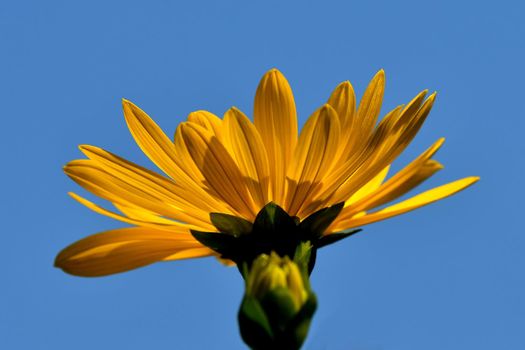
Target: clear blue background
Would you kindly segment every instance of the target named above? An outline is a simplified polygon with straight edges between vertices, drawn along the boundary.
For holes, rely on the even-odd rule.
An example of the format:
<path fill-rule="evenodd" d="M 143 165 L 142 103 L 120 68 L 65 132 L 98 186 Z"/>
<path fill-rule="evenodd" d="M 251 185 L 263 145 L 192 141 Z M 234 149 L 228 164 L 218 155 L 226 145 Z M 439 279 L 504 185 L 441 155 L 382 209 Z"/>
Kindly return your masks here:
<path fill-rule="evenodd" d="M 243 287 L 238 272 L 209 259 L 158 264 L 120 275 L 96 279 L 74 278 L 51 266 L 56 253 L 67 244 L 90 234 L 123 225 L 91 212 L 68 197 L 66 191 L 82 191 L 62 173 L 61 166 L 81 155 L 76 146 L 83 143 L 98 145 L 152 168 L 128 134 L 121 111 L 120 98 L 129 98 L 148 112 L 170 135 L 191 110 L 207 109 L 220 115 L 233 104 L 250 114 L 256 86 L 264 71 L 276 66 L 287 76 L 294 90 L 301 122 L 327 98 L 332 88 L 342 80 L 351 80 L 360 96 L 372 74 L 383 67 L 388 75 L 384 112 L 426 88 L 439 91 L 437 103 L 421 133 L 396 165 L 397 169 L 442 135 L 448 140 L 437 158 L 447 166 L 425 188 L 468 175 L 480 175 L 483 181 L 461 194 L 413 213 L 366 227 L 363 233 L 321 251 L 312 282 L 321 302 L 305 349 L 409 350 L 476 349 L 525 349 L 525 238 L 522 231 L 523 163 L 525 27 L 523 23 L 524 6 L 518 1 L 372 1 L 205 1 L 4 1 L 0 3 L 0 86 L 2 215 L 0 267 L 0 349 L 244 349 L 236 326 L 236 314 Z"/>

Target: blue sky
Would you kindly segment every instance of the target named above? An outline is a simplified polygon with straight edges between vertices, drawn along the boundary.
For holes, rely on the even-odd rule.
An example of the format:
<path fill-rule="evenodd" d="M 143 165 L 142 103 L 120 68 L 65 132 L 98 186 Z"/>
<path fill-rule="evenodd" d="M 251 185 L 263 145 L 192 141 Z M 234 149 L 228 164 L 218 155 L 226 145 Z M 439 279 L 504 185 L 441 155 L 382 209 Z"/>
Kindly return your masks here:
<path fill-rule="evenodd" d="M 523 162 L 525 26 L 522 21 L 523 5 L 517 1 L 443 1 L 437 2 L 405 1 L 263 1 L 92 1 L 19 1 L 0 2 L 0 72 L 2 188 L 2 240 L 0 296 L 0 349 L 243 349 L 235 321 L 243 287 L 237 271 L 207 259 L 159 264 L 120 275 L 96 279 L 72 277 L 51 266 L 56 253 L 67 244 L 87 235 L 123 225 L 86 210 L 65 194 L 70 190 L 83 192 L 60 170 L 67 161 L 81 157 L 76 145 L 86 143 L 100 146 L 154 169 L 134 143 L 125 126 L 119 101 L 124 97 L 143 107 L 170 135 L 191 110 L 207 109 L 220 115 L 233 104 L 250 114 L 256 86 L 264 71 L 277 66 L 291 82 L 302 121 L 327 98 L 332 88 L 344 80 L 351 80 L 360 96 L 377 69 L 386 69 L 387 87 L 383 113 L 425 88 L 438 91 L 437 103 L 418 137 L 394 166 L 399 168 L 442 135 L 448 139 L 437 157 L 447 167 L 423 188 L 472 174 L 481 176 L 481 182 L 457 196 L 406 215 L 366 227 L 362 233 L 321 251 L 311 282 L 321 301 L 305 349 L 409 350 L 474 349 L 525 349 L 525 274 L 525 238 L 521 229 L 524 166 Z"/>

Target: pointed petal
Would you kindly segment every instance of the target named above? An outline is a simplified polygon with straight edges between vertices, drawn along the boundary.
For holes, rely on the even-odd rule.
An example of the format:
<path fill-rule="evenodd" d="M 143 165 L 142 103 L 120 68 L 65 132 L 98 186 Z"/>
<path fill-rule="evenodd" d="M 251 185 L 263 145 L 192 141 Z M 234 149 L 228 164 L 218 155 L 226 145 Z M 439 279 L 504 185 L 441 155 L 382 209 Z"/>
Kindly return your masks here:
<path fill-rule="evenodd" d="M 218 202 L 195 182 L 195 179 L 191 177 L 181 157 L 175 150 L 175 146 L 171 141 L 145 112 L 129 101 L 123 99 L 123 105 L 126 121 L 131 132 L 136 142 L 146 155 L 161 169 L 172 178 L 180 185 L 190 190 L 196 196 L 209 203 L 218 211 L 231 212 L 226 208 Z"/>
<path fill-rule="evenodd" d="M 326 195 L 331 194 L 330 201 L 336 203 L 347 199 L 360 188 L 369 181 L 394 160 L 408 145 L 412 140 L 428 115 L 435 99 L 435 94 L 433 94 L 422 104 L 426 91 L 424 91 L 414 98 L 400 113 L 393 113 L 386 117 L 379 125 L 366 148 L 357 160 L 350 160 L 349 168 L 346 169 L 342 168 L 335 180 L 331 179 L 329 188 Z M 328 191 L 332 191 L 336 189 L 333 194 Z M 395 111 L 399 111 L 398 107 Z"/>
<path fill-rule="evenodd" d="M 170 220 L 157 216 L 153 213 L 142 210 L 145 213 L 149 213 L 150 216 L 146 219 L 144 214 L 141 218 L 137 216 L 123 216 L 115 212 L 106 209 L 98 205 L 75 193 L 69 192 L 68 194 L 74 199 L 83 205 L 97 213 L 129 224 L 134 225 L 169 231 L 181 232 L 183 230 L 187 231 L 190 229 L 202 229 L 211 226 L 211 230 L 214 226 L 208 225 L 191 225 Z M 123 205 L 113 203 L 119 208 L 124 207 Z M 127 215 L 127 213 L 123 211 L 124 214 Z"/>
<path fill-rule="evenodd" d="M 327 103 L 334 108 L 339 118 L 341 126 L 341 144 L 342 154 L 341 161 L 346 161 L 353 152 L 356 152 L 356 144 L 364 143 L 364 140 L 361 140 L 361 127 L 356 117 L 356 99 L 354 90 L 349 81 L 345 81 L 337 86 L 335 90 L 332 93 Z"/>
<path fill-rule="evenodd" d="M 383 70 L 380 70 L 373 78 L 369 84 L 359 104 L 357 112 L 356 128 L 360 129 L 363 136 L 366 137 L 370 136 L 376 124 L 381 108 L 385 86 L 385 75 Z"/>
<path fill-rule="evenodd" d="M 185 211 L 176 204 L 172 199 L 149 190 L 147 186 L 138 186 L 131 183 L 127 183 L 125 177 L 111 174 L 104 171 L 94 162 L 90 160 L 76 160 L 69 163 L 64 169 L 67 175 L 76 182 L 87 190 L 100 197 L 114 203 L 133 207 L 142 208 L 153 213 L 179 221 L 185 222 L 199 226 L 209 224 L 209 219 L 205 216 L 195 216 L 195 213 L 189 210 Z"/>
<path fill-rule="evenodd" d="M 393 217 L 413 210 L 437 201 L 452 195 L 470 186 L 479 180 L 479 177 L 467 177 L 435 188 L 422 193 L 396 204 L 375 212 L 364 215 L 360 215 L 350 219 L 337 221 L 330 230 L 334 232 L 361 226 Z"/>
<path fill-rule="evenodd" d="M 126 160 L 100 148 L 83 144 L 80 148 L 82 152 L 96 164 L 102 170 L 110 174 L 127 183 L 139 188 L 143 188 L 149 193 L 157 195 L 165 201 L 185 212 L 189 213 L 203 221 L 209 221 L 209 212 L 214 211 L 213 207 L 208 205 L 209 201 L 203 199 L 197 195 L 193 196 L 191 202 L 180 194 L 181 188 L 173 181 L 147 169 Z"/>
<path fill-rule="evenodd" d="M 309 203 L 305 200 L 314 196 L 313 191 L 320 187 L 320 184 L 324 177 L 331 169 L 337 159 L 337 154 L 339 149 L 340 127 L 340 123 L 336 112 L 330 105 L 326 104 L 312 115 L 305 124 L 302 131 L 287 173 L 287 187 L 286 210 L 292 216 L 297 214 L 301 207 L 307 207 Z"/>
<path fill-rule="evenodd" d="M 297 141 L 297 132 L 298 134 L 296 109 L 292 91 L 285 77 L 277 69 L 272 69 L 263 76 L 256 92 L 254 108 L 254 123 L 265 144 L 271 166 L 271 179 L 272 199 L 279 204 L 282 201 L 284 193 L 284 181 L 287 167 L 292 157 Z"/>
<path fill-rule="evenodd" d="M 90 277 L 101 276 L 118 273 L 145 266 L 164 259 L 176 253 L 203 246 L 195 240 L 184 236 L 179 236 L 171 232 L 163 231 L 140 227 L 125 228 L 108 231 L 90 236 L 74 243 L 63 250 L 56 256 L 55 265 L 66 272 L 74 275 Z"/>
<path fill-rule="evenodd" d="M 182 123 L 180 127 L 181 138 L 193 163 L 199 170 L 205 180 L 205 184 L 211 188 L 223 201 L 227 203 L 241 216 L 249 220 L 254 219 L 258 210 L 255 206 L 246 186 L 246 182 L 236 164 L 218 138 L 203 128 L 191 123 Z"/>
<path fill-rule="evenodd" d="M 369 210 L 396 199 L 406 193 L 443 168 L 441 164 L 435 161 L 429 159 L 437 152 L 444 142 L 442 137 L 429 148 L 408 165 L 396 174 L 372 193 L 353 204 L 352 208 L 348 208 L 348 216 L 364 210 Z M 345 213 L 342 213 L 341 217 L 344 217 Z"/>
<path fill-rule="evenodd" d="M 356 111 L 355 112 L 356 102 L 355 93 L 353 87 L 349 81 L 345 81 L 338 85 L 329 98 L 327 103 L 333 107 L 336 111 L 339 118 L 342 130 L 346 131 L 352 129 L 351 125 L 353 124 Z"/>
<path fill-rule="evenodd" d="M 167 174 L 172 177 L 176 177 L 176 158 L 177 158 L 173 144 L 160 128 L 145 112 L 128 100 L 123 99 L 123 107 L 125 118 L 131 133 L 137 143 L 144 153 L 161 169 Z"/>
<path fill-rule="evenodd" d="M 337 202 L 332 201 L 334 194 L 337 190 L 345 184 L 350 182 L 359 169 L 363 169 L 371 162 L 378 157 L 374 156 L 381 145 L 383 141 L 388 135 L 389 128 L 385 125 L 394 125 L 400 114 L 402 107 L 397 107 L 386 115 L 375 132 L 374 138 L 372 137 L 367 146 L 363 148 L 361 152 L 349 156 L 347 160 L 340 165 L 335 167 L 323 182 L 323 186 L 316 201 L 319 202 L 319 208 L 325 207 Z M 339 201 L 345 201 L 351 196 L 349 196 Z M 390 164 L 386 164 L 383 169 L 388 165 Z"/>

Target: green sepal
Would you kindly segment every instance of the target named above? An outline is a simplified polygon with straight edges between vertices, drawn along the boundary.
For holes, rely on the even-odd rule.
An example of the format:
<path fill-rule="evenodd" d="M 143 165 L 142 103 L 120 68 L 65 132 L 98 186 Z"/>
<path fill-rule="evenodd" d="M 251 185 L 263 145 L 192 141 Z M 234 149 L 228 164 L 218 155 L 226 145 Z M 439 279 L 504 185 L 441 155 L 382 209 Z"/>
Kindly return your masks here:
<path fill-rule="evenodd" d="M 357 229 L 355 230 L 338 232 L 325 235 L 318 239 L 316 243 L 316 247 L 319 248 L 329 245 L 346 238 L 359 232 L 363 230 Z"/>
<path fill-rule="evenodd" d="M 215 251 L 221 254 L 224 258 L 228 258 L 233 252 L 237 250 L 238 243 L 236 237 L 227 234 L 216 232 L 206 232 L 191 230 L 190 231 L 193 237 L 202 244 Z"/>
<path fill-rule="evenodd" d="M 220 254 L 224 258 L 232 260 L 241 268 L 243 263 L 247 263 L 249 269 L 253 260 L 261 254 L 269 254 L 273 251 L 282 256 L 293 257 L 298 246 L 303 243 L 310 241 L 312 246 L 308 264 L 308 273 L 312 272 L 316 258 L 317 249 L 352 235 L 359 231 L 342 232 L 323 236 L 327 228 L 337 217 L 344 206 L 343 202 L 319 210 L 300 222 L 299 218 L 290 216 L 277 204 L 270 202 L 262 208 L 256 216 L 253 224 L 242 218 L 227 214 L 215 213 L 210 213 L 210 220 L 219 232 L 204 232 L 191 230 L 192 235 L 201 243 Z"/>
<path fill-rule="evenodd" d="M 302 221 L 299 225 L 300 230 L 309 234 L 312 240 L 320 237 L 337 217 L 340 213 L 344 206 L 344 201 L 331 206 L 321 209 L 310 215 Z"/>
<path fill-rule="evenodd" d="M 278 205 L 271 201 L 260 210 L 255 219 L 252 233 L 257 235 L 261 234 L 262 235 L 289 233 L 296 230 L 296 221 Z"/>
<path fill-rule="evenodd" d="M 249 267 L 247 263 L 248 262 L 237 263 L 237 267 L 242 276 L 245 281 L 248 276 L 249 272 Z"/>
<path fill-rule="evenodd" d="M 308 277 L 312 271 L 315 264 L 317 254 L 316 247 L 315 249 L 310 241 L 305 241 L 307 242 L 302 242 L 298 245 L 296 249 L 293 257 L 293 261 L 300 267 L 301 273 L 306 274 L 305 282 L 306 281 L 310 280 L 306 277 Z"/>
<path fill-rule="evenodd" d="M 210 213 L 210 219 L 213 225 L 222 233 L 229 234 L 237 237 L 244 234 L 249 234 L 252 230 L 253 224 L 245 219 L 240 217 L 237 217 L 232 215 L 219 213 Z"/>
<path fill-rule="evenodd" d="M 302 242 L 298 245 L 296 249 L 293 257 L 293 261 L 300 267 L 307 266 L 308 262 L 310 261 L 312 250 L 312 245 L 310 241 L 306 241 L 308 242 Z"/>
<path fill-rule="evenodd" d="M 241 335 L 246 344 L 247 344 L 253 349 L 270 349 L 273 343 L 274 336 L 268 319 L 259 301 L 253 297 L 249 296 L 245 296 L 242 302 L 238 315 L 238 319 Z"/>

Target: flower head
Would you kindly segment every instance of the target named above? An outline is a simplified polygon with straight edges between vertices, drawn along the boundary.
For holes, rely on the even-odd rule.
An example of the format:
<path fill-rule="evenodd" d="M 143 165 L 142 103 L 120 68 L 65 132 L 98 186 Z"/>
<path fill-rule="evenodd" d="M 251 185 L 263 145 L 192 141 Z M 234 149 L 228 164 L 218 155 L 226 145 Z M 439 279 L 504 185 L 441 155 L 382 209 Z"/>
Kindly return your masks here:
<path fill-rule="evenodd" d="M 358 105 L 351 84 L 343 81 L 332 93 L 327 102 L 310 116 L 299 134 L 294 98 L 288 82 L 278 70 L 272 69 L 264 75 L 257 90 L 252 121 L 236 107 L 228 110 L 222 119 L 207 111 L 190 112 L 187 121 L 180 124 L 172 141 L 139 106 L 123 99 L 124 116 L 132 135 L 143 152 L 164 172 L 165 177 L 100 148 L 86 145 L 79 147 L 88 159 L 75 160 L 64 166 L 66 174 L 87 190 L 114 205 L 117 211 L 106 209 L 76 194 L 71 196 L 94 211 L 132 225 L 132 227 L 108 231 L 85 238 L 64 249 L 57 257 L 55 264 L 66 272 L 84 276 L 98 276 L 121 272 L 160 261 L 218 255 L 216 251 L 196 240 L 190 231 L 217 231 L 209 214 L 218 213 L 239 218 L 249 223 L 254 222 L 260 211 L 271 202 L 277 205 L 298 222 L 325 208 L 341 204 L 338 214 L 321 233 L 323 237 L 329 237 L 339 231 L 358 227 L 399 215 L 454 194 L 477 181 L 478 177 L 467 177 L 427 191 L 392 205 L 384 206 L 402 196 L 444 167 L 432 158 L 443 142 L 443 138 L 437 141 L 399 172 L 387 178 L 390 165 L 412 140 L 428 115 L 435 99 L 435 94 L 420 93 L 411 101 L 392 110 L 378 123 L 385 82 L 383 70 L 374 76 Z"/>

